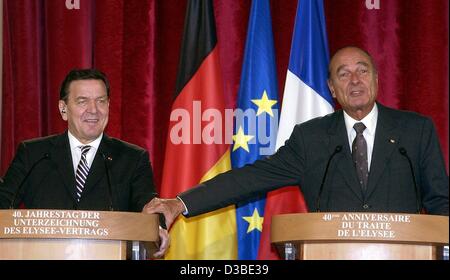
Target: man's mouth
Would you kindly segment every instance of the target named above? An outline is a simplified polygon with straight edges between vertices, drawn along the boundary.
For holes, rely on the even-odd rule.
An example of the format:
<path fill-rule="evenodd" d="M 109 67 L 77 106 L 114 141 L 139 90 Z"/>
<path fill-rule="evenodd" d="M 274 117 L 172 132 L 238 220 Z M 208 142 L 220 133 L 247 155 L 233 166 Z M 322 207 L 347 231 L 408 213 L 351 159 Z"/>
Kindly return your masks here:
<path fill-rule="evenodd" d="M 84 121 L 84 122 L 89 123 L 98 123 L 99 121 L 99 119 L 87 119 L 85 120 Z"/>
<path fill-rule="evenodd" d="M 351 90 L 350 92 L 350 96 L 353 97 L 361 96 L 364 92 L 363 90 Z"/>

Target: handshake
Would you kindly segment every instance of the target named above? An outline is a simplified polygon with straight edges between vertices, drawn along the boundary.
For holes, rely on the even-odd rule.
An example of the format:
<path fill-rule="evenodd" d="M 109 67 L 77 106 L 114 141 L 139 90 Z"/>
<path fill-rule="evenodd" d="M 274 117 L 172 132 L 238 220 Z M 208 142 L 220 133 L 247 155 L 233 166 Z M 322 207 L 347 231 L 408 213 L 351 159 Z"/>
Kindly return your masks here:
<path fill-rule="evenodd" d="M 144 207 L 142 212 L 149 214 L 160 213 L 164 215 L 167 229 L 169 229 L 172 224 L 177 217 L 182 213 L 187 212 L 183 202 L 177 198 L 171 199 L 166 199 L 154 198 L 148 203 Z"/>
<path fill-rule="evenodd" d="M 148 214 L 161 213 L 165 216 L 166 230 L 160 227 L 159 234 L 161 241 L 159 246 L 159 250 L 153 256 L 157 258 L 163 257 L 170 245 L 170 240 L 168 232 L 172 224 L 177 217 L 182 213 L 187 212 L 183 202 L 177 198 L 173 199 L 166 199 L 154 198 L 148 203 L 144 206 L 142 212 Z"/>

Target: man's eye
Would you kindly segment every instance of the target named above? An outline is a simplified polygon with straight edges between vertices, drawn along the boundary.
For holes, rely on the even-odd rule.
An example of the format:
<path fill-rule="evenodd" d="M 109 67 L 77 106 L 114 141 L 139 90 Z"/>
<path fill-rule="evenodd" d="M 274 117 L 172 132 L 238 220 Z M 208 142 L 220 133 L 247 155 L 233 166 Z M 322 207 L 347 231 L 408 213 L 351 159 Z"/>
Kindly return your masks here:
<path fill-rule="evenodd" d="M 86 104 L 87 101 L 85 100 L 78 100 L 77 103 L 78 105 L 82 105 Z"/>
<path fill-rule="evenodd" d="M 339 77 L 344 78 L 349 76 L 349 73 L 347 72 L 342 72 L 338 74 Z"/>

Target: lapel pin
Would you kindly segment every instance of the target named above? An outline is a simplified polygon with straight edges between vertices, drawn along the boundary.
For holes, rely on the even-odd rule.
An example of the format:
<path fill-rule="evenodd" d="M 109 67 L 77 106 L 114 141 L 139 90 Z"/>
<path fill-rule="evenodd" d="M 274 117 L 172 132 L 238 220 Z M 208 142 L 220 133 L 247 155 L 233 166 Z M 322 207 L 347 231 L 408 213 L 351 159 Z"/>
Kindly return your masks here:
<path fill-rule="evenodd" d="M 391 143 L 395 143 L 395 140 L 394 139 L 390 139 L 389 142 Z"/>

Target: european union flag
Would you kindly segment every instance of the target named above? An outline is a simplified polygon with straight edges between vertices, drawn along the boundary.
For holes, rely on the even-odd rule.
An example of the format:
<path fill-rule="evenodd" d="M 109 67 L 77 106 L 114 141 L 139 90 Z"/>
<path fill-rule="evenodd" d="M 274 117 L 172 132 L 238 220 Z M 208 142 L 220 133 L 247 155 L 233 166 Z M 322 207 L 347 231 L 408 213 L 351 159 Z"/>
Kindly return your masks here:
<path fill-rule="evenodd" d="M 237 168 L 241 167 L 265 156 L 272 154 L 275 150 L 279 111 L 276 68 L 269 0 L 253 0 L 251 8 L 239 91 L 237 108 L 235 112 L 235 123 L 233 139 L 234 143 L 231 155 L 232 167 Z M 265 196 L 254 198 L 244 203 L 237 205 L 236 213 L 237 217 L 238 259 L 256 260 L 264 216 Z"/>

